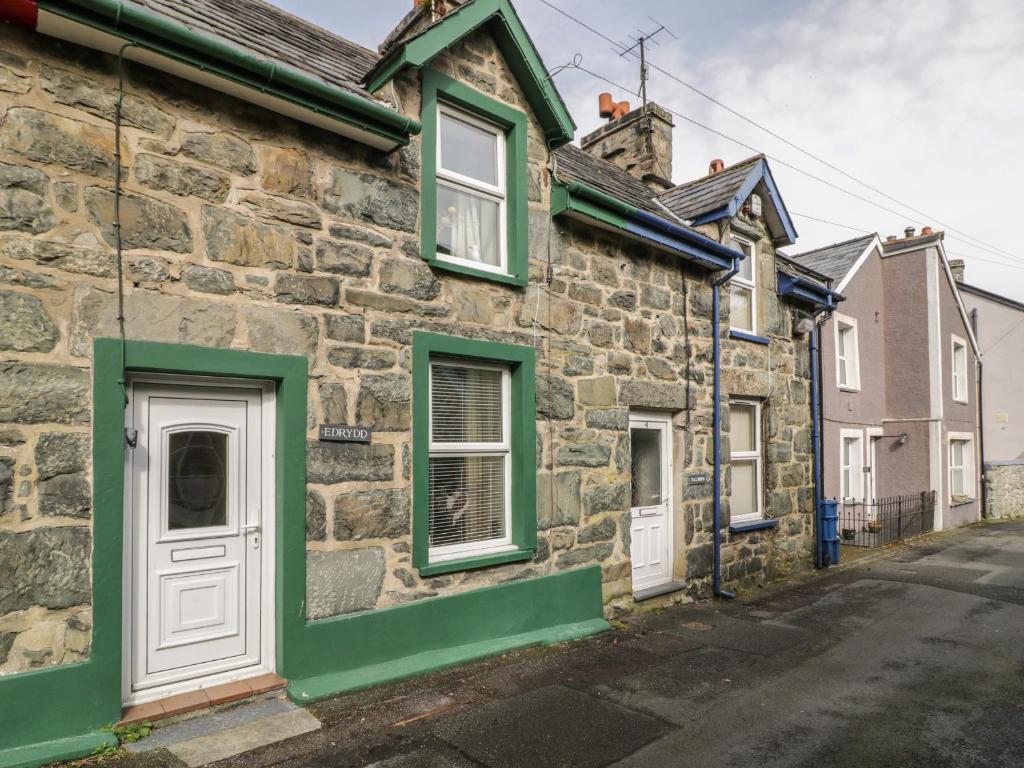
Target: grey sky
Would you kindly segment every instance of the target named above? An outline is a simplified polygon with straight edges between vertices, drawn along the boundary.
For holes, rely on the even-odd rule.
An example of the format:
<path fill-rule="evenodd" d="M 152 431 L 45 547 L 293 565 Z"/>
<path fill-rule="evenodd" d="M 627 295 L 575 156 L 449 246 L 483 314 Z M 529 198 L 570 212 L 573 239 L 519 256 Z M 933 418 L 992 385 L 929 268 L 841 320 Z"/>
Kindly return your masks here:
<path fill-rule="evenodd" d="M 550 1 L 614 39 L 657 27 L 650 16 L 672 29 L 678 39 L 663 35 L 649 57 L 656 64 L 813 153 L 929 216 L 912 212 L 803 155 L 656 71 L 650 74 L 649 98 L 774 157 L 772 168 L 789 211 L 887 235 L 923 223 L 947 230 L 947 254 L 967 261 L 967 281 L 1024 301 L 1024 248 L 1013 224 L 1021 220 L 1016 183 L 1024 156 L 1024 98 L 1020 98 L 1024 74 L 1024 4 L 1014 0 L 838 0 L 759 2 L 752 0 L 636 0 L 626 3 L 595 3 L 582 0 Z M 536 0 L 512 0 L 550 69 L 582 53 L 584 67 L 635 90 L 639 66 L 615 53 L 610 45 Z M 373 49 L 411 5 L 411 0 L 273 0 L 277 5 Z M 711 158 L 722 157 L 728 165 L 754 153 L 677 117 L 674 136 L 675 182 L 703 175 Z M 555 79 L 583 135 L 601 122 L 596 110 L 597 92 L 610 89 L 618 100 L 635 98 L 580 71 L 566 70 Z M 800 238 L 793 253 L 856 236 L 858 232 L 794 216 Z M 810 179 L 783 164 L 788 163 L 901 213 L 893 215 Z"/>

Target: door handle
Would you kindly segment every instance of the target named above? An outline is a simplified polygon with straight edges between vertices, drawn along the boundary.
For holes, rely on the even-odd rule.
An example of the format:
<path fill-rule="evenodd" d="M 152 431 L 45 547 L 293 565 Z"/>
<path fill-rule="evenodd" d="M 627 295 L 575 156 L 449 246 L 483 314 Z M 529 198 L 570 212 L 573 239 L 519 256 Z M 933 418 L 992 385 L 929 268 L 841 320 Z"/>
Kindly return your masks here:
<path fill-rule="evenodd" d="M 262 529 L 260 524 L 248 524 L 241 526 L 241 530 L 243 534 L 248 534 L 254 532 L 258 532 Z"/>

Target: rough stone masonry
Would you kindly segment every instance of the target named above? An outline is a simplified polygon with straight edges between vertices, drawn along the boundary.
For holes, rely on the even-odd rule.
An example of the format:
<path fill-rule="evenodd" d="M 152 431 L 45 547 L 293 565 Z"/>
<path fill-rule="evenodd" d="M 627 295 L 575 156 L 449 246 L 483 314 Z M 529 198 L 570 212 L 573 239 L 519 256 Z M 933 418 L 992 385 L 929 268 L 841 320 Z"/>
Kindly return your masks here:
<path fill-rule="evenodd" d="M 675 572 L 686 577 L 689 595 L 707 594 L 711 564 L 711 485 L 687 480 L 711 472 L 711 287 L 706 275 L 662 254 L 575 223 L 551 221 L 549 153 L 537 123 L 529 116 L 530 284 L 525 290 L 432 271 L 419 256 L 419 142 L 389 156 L 133 64 L 127 68 L 122 157 L 125 175 L 122 203 L 128 338 L 306 356 L 309 362 L 308 487 L 307 491 L 308 615 L 313 618 L 383 607 L 599 562 L 608 614 L 632 608 L 629 548 L 629 408 L 671 409 L 675 427 Z M 113 58 L 4 26 L 0 54 L 0 574 L 0 674 L 77 661 L 88 655 L 91 632 L 91 342 L 116 335 L 113 212 L 115 70 Z M 410 335 L 414 328 L 533 346 L 537 350 L 538 548 L 534 561 L 423 579 L 410 564 Z M 725 537 L 724 578 L 731 586 L 750 586 L 810 564 L 812 505 L 806 347 L 793 342 L 790 312 L 767 286 L 759 296 L 770 347 L 724 341 L 728 394 L 765 397 L 765 492 L 770 516 L 781 520 L 776 530 Z M 475 33 L 432 65 L 505 103 L 530 111 L 500 54 L 486 33 Z M 375 433 L 370 444 L 320 443 L 315 430 L 320 422 L 359 423 Z M 419 117 L 419 78 L 414 72 L 386 91 L 408 115 Z M 774 285 L 773 251 L 761 221 L 749 221 L 761 252 L 762 286 Z"/>

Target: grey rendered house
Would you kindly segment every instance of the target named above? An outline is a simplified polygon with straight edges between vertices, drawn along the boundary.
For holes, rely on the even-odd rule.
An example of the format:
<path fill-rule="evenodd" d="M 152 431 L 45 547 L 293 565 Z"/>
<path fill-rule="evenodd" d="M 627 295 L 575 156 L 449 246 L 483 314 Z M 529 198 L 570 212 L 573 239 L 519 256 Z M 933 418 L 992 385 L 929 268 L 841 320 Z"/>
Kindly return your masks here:
<path fill-rule="evenodd" d="M 699 214 L 694 199 L 715 177 L 674 188 L 663 142 L 633 142 L 629 168 L 570 145 L 576 128 L 513 7 L 505 0 L 416 6 L 376 53 L 254 0 L 154 0 L 117 4 L 72 0 L 5 6 L 0 76 L 0 701 L 20 704 L 0 707 L 0 763 L 32 764 L 86 754 L 109 739 L 100 726 L 222 700 L 226 686 L 284 685 L 302 703 L 531 644 L 599 633 L 622 611 L 751 586 L 812 565 L 814 542 L 809 343 L 800 320 L 835 299 L 826 281 L 791 275 L 774 250 L 796 238 L 764 159 L 744 164 L 714 209 Z M 616 129 L 659 119 L 653 104 L 600 129 L 605 136 L 630 136 Z"/>
<path fill-rule="evenodd" d="M 942 233 L 926 229 L 916 236 L 911 228 L 903 238 L 868 235 L 794 256 L 795 261 L 830 276 L 847 301 L 822 325 L 822 343 L 824 493 L 828 497 L 866 506 L 868 519 L 875 514 L 872 505 L 883 499 L 935 492 L 934 528 L 940 530 L 979 520 L 981 513 L 978 344 L 944 250 Z"/>
<path fill-rule="evenodd" d="M 985 517 L 1024 516 L 1024 427 L 1020 402 L 1019 382 L 1024 381 L 1024 304 L 965 282 L 963 261 L 953 260 L 950 264 L 969 315 L 980 347 L 983 370 L 981 391 L 983 472 L 985 485 Z"/>

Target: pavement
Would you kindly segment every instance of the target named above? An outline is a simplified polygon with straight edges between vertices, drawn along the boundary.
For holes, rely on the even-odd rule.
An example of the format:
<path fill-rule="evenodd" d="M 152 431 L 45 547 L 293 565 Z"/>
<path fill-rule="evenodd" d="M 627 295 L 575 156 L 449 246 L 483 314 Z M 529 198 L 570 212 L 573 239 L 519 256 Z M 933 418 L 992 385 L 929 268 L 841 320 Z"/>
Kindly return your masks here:
<path fill-rule="evenodd" d="M 675 607 L 631 618 L 625 627 L 574 643 L 520 651 L 415 680 L 323 701 L 308 708 L 321 727 L 210 764 L 219 768 L 353 768 L 587 768 L 632 766 L 799 768 L 861 767 L 1024 766 L 1024 520 L 987 522 L 918 539 L 834 570 L 813 573 L 745 599 Z M 157 741 L 169 737 L 156 729 L 152 750 L 108 758 L 102 765 L 120 768 L 177 768 L 197 764 L 194 749 L 187 762 Z"/>

